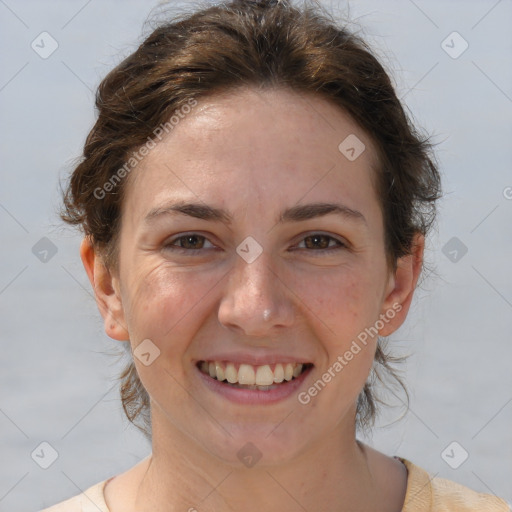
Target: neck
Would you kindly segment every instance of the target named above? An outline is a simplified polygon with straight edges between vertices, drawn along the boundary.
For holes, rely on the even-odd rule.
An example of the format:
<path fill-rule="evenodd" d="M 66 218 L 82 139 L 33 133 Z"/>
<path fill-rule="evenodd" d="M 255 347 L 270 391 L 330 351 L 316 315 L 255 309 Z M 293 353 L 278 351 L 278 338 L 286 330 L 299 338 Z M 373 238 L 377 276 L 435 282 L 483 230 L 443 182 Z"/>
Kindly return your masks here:
<path fill-rule="evenodd" d="M 271 465 L 263 465 L 263 459 L 252 467 L 229 464 L 208 452 L 197 442 L 160 417 L 157 412 L 153 418 L 153 454 L 147 459 L 136 497 L 134 510 L 155 512 L 173 510 L 212 512 L 239 510 L 246 512 L 266 511 L 271 512 L 314 510 L 328 510 L 347 511 L 379 509 L 379 487 L 369 461 L 367 447 L 356 440 L 352 417 L 337 429 L 331 432 L 291 460 Z"/>

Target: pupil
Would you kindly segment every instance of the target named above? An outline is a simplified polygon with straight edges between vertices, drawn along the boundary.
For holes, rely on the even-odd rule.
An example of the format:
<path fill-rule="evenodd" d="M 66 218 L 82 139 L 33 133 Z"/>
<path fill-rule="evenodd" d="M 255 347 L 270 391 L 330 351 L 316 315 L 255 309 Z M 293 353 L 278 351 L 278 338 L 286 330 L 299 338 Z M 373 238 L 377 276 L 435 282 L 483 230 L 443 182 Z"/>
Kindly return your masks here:
<path fill-rule="evenodd" d="M 321 248 L 325 248 L 325 243 L 326 237 L 323 235 L 314 235 L 316 236 L 312 236 L 308 237 L 309 240 L 314 241 L 313 244 L 314 247 L 319 247 L 320 244 Z M 324 242 L 322 245 L 321 241 L 319 245 L 318 242 L 323 239 L 324 241 Z"/>
<path fill-rule="evenodd" d="M 195 235 L 190 235 L 186 237 L 185 238 L 187 247 L 189 245 L 194 246 L 198 241 L 198 237 Z"/>

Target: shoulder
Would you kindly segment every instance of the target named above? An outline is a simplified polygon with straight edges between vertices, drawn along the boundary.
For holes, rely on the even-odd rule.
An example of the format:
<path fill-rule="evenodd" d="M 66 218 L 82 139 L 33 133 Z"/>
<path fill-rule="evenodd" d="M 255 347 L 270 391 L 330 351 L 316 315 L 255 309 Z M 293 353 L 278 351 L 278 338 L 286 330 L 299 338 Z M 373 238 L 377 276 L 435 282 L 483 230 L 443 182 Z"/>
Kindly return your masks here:
<path fill-rule="evenodd" d="M 441 478 L 434 478 L 432 481 L 433 497 L 433 510 L 443 512 L 453 510 L 462 511 L 509 512 L 512 510 L 505 501 L 491 494 L 477 492 L 462 485 L 452 481 Z"/>
<path fill-rule="evenodd" d="M 408 480 L 403 512 L 512 512 L 510 506 L 502 499 L 490 494 L 480 493 L 453 481 L 433 476 L 420 467 L 405 459 L 399 458 L 406 465 L 408 472 Z"/>
<path fill-rule="evenodd" d="M 40 511 L 41 512 L 109 512 L 104 497 L 104 488 L 109 479 L 96 484 L 79 494 L 67 500 Z"/>

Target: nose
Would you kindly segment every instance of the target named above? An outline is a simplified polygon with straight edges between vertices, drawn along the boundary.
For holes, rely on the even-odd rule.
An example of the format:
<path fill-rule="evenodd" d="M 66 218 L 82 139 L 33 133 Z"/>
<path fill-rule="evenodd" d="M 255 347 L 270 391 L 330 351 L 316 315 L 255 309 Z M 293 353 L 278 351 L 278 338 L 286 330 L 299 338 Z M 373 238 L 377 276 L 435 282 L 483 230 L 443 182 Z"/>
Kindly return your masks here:
<path fill-rule="evenodd" d="M 220 324 L 226 328 L 235 330 L 246 336 L 258 337 L 269 336 L 279 328 L 288 327 L 292 325 L 294 318 L 293 294 L 284 282 L 284 278 L 271 266 L 271 259 L 264 251 L 256 260 L 249 263 L 240 257 L 236 258 L 234 265 L 228 276 L 227 282 L 219 308 L 218 317 Z"/>

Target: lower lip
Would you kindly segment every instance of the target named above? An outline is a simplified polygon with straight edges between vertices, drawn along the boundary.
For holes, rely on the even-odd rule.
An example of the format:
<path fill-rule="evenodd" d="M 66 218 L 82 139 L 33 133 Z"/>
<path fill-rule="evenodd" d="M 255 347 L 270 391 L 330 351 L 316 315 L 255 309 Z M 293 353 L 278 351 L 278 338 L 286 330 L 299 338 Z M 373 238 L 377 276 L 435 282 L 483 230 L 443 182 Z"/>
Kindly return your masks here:
<path fill-rule="evenodd" d="M 241 404 L 270 404 L 279 402 L 284 400 L 296 393 L 313 367 L 308 368 L 298 377 L 284 383 L 278 385 L 278 387 L 265 391 L 254 389 L 248 389 L 236 388 L 212 378 L 196 367 L 196 369 L 203 381 L 209 389 L 233 402 Z"/>

